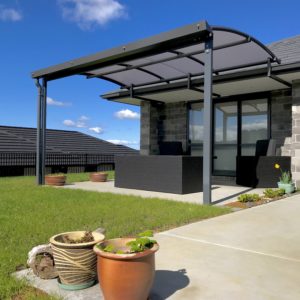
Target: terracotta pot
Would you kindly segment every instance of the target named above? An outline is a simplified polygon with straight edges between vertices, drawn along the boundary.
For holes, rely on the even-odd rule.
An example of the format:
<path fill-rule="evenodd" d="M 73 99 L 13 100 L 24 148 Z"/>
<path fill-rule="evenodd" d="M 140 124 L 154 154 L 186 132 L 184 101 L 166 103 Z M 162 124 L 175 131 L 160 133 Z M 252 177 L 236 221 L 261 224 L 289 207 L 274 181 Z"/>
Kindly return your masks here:
<path fill-rule="evenodd" d="M 64 185 L 66 180 L 66 176 L 64 175 L 46 175 L 45 178 L 45 182 L 47 185 L 56 186 L 62 186 Z"/>
<path fill-rule="evenodd" d="M 128 254 L 117 254 L 101 251 L 97 245 L 93 248 L 98 257 L 97 262 L 98 278 L 105 300 L 147 300 L 153 283 L 155 272 L 155 253 L 159 248 L 158 244 L 154 244 L 152 248 L 143 252 Z M 105 247 L 108 243 L 123 251 L 128 248 L 125 244 L 133 239 L 132 238 L 120 238 L 102 242 L 99 244 Z"/>
<path fill-rule="evenodd" d="M 63 287 L 66 286 L 66 289 L 75 290 L 81 287 L 86 287 L 93 284 L 97 278 L 96 265 L 97 258 L 93 250 L 94 245 L 104 240 L 104 235 L 97 232 L 93 232 L 94 241 L 74 244 L 63 242 L 63 237 L 68 235 L 69 238 L 74 239 L 81 239 L 86 231 L 75 231 L 73 232 L 67 232 L 56 235 L 50 238 L 51 247 L 53 251 L 53 255 L 56 269 L 58 273 L 60 281 Z"/>
<path fill-rule="evenodd" d="M 95 182 L 105 182 L 107 181 L 108 173 L 102 172 L 98 172 L 96 173 L 91 173 L 90 176 L 90 181 Z"/>

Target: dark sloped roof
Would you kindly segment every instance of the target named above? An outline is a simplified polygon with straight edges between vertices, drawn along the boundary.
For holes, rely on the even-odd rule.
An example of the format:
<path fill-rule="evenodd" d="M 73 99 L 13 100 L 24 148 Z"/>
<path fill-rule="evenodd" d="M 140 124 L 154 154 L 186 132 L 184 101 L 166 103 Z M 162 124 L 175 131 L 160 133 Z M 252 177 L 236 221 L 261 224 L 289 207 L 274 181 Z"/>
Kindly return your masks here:
<path fill-rule="evenodd" d="M 121 145 L 116 145 L 100 139 L 75 131 L 55 130 L 47 129 L 46 136 L 47 141 L 46 142 L 47 147 L 46 152 L 63 153 L 86 153 L 109 154 L 138 154 L 137 150 Z M 36 152 L 36 128 L 15 127 L 9 126 L 0 126 L 0 152 Z"/>
<path fill-rule="evenodd" d="M 297 36 L 288 38 L 269 44 L 268 47 L 281 61 L 282 64 L 287 64 L 291 63 L 300 62 L 300 35 Z"/>

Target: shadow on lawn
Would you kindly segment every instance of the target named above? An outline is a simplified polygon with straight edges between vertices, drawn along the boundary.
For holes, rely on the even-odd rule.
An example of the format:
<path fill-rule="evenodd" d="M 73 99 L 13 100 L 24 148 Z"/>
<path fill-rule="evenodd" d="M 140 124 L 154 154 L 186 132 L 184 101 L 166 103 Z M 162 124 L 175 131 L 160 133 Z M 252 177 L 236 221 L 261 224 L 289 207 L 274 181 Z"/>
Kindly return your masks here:
<path fill-rule="evenodd" d="M 188 277 L 187 275 L 186 277 L 186 270 L 184 269 L 180 269 L 182 270 L 174 271 L 160 270 L 156 271 L 155 276 L 154 284 L 153 285 L 149 300 L 162 300 L 166 299 L 172 295 L 179 290 L 184 288 L 187 287 L 190 281 Z"/>

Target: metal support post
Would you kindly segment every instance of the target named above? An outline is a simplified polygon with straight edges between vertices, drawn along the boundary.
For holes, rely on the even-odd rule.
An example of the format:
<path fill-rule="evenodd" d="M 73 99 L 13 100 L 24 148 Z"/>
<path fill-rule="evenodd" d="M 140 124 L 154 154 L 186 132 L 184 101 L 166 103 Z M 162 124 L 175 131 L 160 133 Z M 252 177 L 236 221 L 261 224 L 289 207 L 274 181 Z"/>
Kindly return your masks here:
<path fill-rule="evenodd" d="M 41 151 L 41 170 L 42 184 L 45 184 L 45 172 L 46 152 L 46 126 L 47 98 L 47 81 L 43 77 L 42 84 L 43 93 L 42 102 L 42 110 L 41 108 L 42 121 L 41 125 L 42 129 Z"/>
<path fill-rule="evenodd" d="M 212 163 L 212 121 L 213 117 L 212 88 L 213 79 L 212 75 L 213 59 L 213 36 L 211 32 L 205 41 L 205 55 L 204 86 L 204 121 L 203 156 L 203 204 L 211 204 L 211 185 Z"/>
<path fill-rule="evenodd" d="M 42 182 L 41 161 L 41 124 L 42 118 L 41 114 L 42 100 L 43 95 L 42 88 L 38 79 L 36 81 L 36 85 L 38 90 L 37 109 L 37 123 L 36 142 L 36 183 L 41 186 Z"/>

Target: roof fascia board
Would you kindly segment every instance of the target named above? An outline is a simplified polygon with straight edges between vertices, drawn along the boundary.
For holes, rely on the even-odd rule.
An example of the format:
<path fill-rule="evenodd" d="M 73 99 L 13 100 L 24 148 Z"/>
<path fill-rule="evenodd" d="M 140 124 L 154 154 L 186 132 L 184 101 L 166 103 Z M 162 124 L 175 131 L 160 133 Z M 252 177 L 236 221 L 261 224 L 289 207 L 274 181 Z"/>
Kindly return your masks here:
<path fill-rule="evenodd" d="M 182 46 L 188 46 L 195 43 L 198 39 L 200 43 L 212 30 L 206 21 L 201 21 L 196 23 L 182 27 L 166 32 L 122 46 L 99 52 L 92 55 L 73 60 L 60 64 L 32 72 L 32 78 L 46 78 L 48 81 L 60 78 L 83 73 L 93 69 L 103 67 L 125 61 L 140 58 L 149 55 L 156 54 Z"/>

